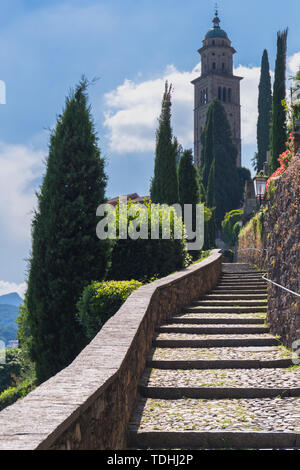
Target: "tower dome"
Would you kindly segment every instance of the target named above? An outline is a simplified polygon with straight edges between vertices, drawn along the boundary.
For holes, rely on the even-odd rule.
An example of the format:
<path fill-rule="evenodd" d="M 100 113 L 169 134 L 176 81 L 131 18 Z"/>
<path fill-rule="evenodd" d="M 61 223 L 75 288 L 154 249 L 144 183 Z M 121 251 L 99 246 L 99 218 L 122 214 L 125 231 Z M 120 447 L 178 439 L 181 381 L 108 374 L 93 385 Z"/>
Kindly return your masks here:
<path fill-rule="evenodd" d="M 228 39 L 227 33 L 222 29 L 220 27 L 220 20 L 218 16 L 218 10 L 215 11 L 215 16 L 213 19 L 213 28 L 210 29 L 207 33 L 205 37 L 205 39 L 214 38 L 224 38 Z"/>

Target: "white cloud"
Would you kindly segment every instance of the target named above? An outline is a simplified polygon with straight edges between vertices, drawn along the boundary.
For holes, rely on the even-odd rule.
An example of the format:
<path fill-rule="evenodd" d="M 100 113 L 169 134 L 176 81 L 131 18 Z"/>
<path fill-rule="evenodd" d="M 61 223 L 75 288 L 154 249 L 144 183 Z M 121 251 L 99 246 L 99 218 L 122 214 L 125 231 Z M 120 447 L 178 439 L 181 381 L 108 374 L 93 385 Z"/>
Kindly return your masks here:
<path fill-rule="evenodd" d="M 289 57 L 287 61 L 288 68 L 288 72 L 289 72 L 294 76 L 299 71 L 300 67 L 300 52 L 296 52 L 296 53 Z"/>
<path fill-rule="evenodd" d="M 155 143 L 155 133 L 157 126 L 157 119 L 160 113 L 160 109 L 165 80 L 174 85 L 172 116 L 173 132 L 184 147 L 193 147 L 193 118 L 194 90 L 190 82 L 201 73 L 200 63 L 190 72 L 177 70 L 173 65 L 169 65 L 161 77 L 139 83 L 128 80 L 105 96 L 106 111 L 104 124 L 107 129 L 110 149 L 114 153 L 137 153 L 154 151 Z M 258 88 L 260 76 L 260 67 L 249 67 L 240 65 L 234 69 L 234 74 L 243 77 L 241 84 L 241 131 L 243 145 L 256 145 L 256 129 L 258 113 Z M 287 59 L 287 64 L 291 73 L 297 73 L 300 63 L 300 51 Z M 275 74 L 271 70 L 271 78 Z"/>
<path fill-rule="evenodd" d="M 241 84 L 241 132 L 243 144 L 256 144 L 256 129 L 258 114 L 258 88 L 260 77 L 260 67 L 247 67 L 240 65 L 233 71 L 235 75 L 243 77 Z"/>
<path fill-rule="evenodd" d="M 15 292 L 19 294 L 20 297 L 24 298 L 25 293 L 27 289 L 27 285 L 25 282 L 20 284 L 17 284 L 12 282 L 0 281 L 0 296 L 11 293 Z"/>
<path fill-rule="evenodd" d="M 42 151 L 37 151 L 22 145 L 9 145 L 4 143 L 0 143 L 0 225 L 9 237 L 17 241 L 21 241 L 28 240 L 30 236 L 30 226 L 32 217 L 32 213 L 36 200 L 35 192 L 37 183 L 36 179 L 41 177 L 43 165 L 42 162 L 44 155 Z"/>
<path fill-rule="evenodd" d="M 104 124 L 108 131 L 110 150 L 115 153 L 136 153 L 154 151 L 155 143 L 155 133 L 157 126 L 157 119 L 160 113 L 161 102 L 165 81 L 172 83 L 174 87 L 172 113 L 172 120 L 173 132 L 184 147 L 193 147 L 193 120 L 194 88 L 191 81 L 201 73 L 200 63 L 191 71 L 178 71 L 173 65 L 169 65 L 160 78 L 137 83 L 133 81 L 127 80 L 116 89 L 105 95 L 106 112 Z M 256 143 L 257 102 L 258 98 L 258 86 L 260 74 L 260 67 L 247 67 L 240 65 L 234 70 L 235 74 L 244 77 L 241 83 L 242 127 L 243 144 L 252 144 Z"/>
<path fill-rule="evenodd" d="M 199 75 L 199 64 L 190 72 L 181 72 L 171 65 L 167 67 L 161 78 L 138 83 L 128 80 L 111 92 L 105 95 L 106 112 L 104 124 L 108 131 L 110 150 L 117 153 L 128 152 L 132 153 L 153 151 L 155 144 L 155 133 L 157 126 L 157 120 L 160 114 L 161 104 L 165 81 L 172 83 L 174 89 L 173 93 L 172 122 L 174 132 L 182 146 L 192 146 L 193 138 L 193 86 L 190 82 Z"/>

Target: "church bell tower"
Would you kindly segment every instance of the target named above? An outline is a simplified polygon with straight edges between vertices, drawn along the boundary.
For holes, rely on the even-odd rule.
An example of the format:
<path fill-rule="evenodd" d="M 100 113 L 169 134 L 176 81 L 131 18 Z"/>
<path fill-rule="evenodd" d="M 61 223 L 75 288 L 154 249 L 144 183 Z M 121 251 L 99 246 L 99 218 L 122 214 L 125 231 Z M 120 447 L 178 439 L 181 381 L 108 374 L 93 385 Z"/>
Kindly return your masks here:
<path fill-rule="evenodd" d="M 233 76 L 233 56 L 236 52 L 232 46 L 226 32 L 220 28 L 220 20 L 218 14 L 218 10 L 216 10 L 213 20 L 213 26 L 207 33 L 203 41 L 203 45 L 198 51 L 201 57 L 201 76 L 192 81 L 194 88 L 194 150 L 195 162 L 200 169 L 201 141 L 201 134 L 205 126 L 207 111 L 210 103 L 214 98 L 218 98 L 224 106 L 231 128 L 233 141 L 237 148 L 238 153 L 237 158 L 237 166 L 241 167 L 241 122 L 240 99 L 240 82 L 243 77 Z"/>

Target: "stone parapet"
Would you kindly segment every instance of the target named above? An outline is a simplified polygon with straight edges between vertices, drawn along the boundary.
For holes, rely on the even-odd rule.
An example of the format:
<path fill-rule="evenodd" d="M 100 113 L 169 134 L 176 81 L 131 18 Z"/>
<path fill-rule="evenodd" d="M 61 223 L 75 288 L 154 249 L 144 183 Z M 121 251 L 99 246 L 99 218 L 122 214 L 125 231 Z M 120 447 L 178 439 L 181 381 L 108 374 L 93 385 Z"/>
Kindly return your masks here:
<path fill-rule="evenodd" d="M 181 312 L 184 307 L 212 289 L 216 283 L 221 272 L 221 253 L 214 249 L 210 257 L 186 269 L 144 286 L 133 292 L 119 310 L 104 326 L 91 342 L 69 366 L 38 387 L 23 399 L 4 409 L 0 414 L 0 449 L 7 450 L 72 450 L 100 450 L 111 449 L 116 450 L 126 448 L 127 427 L 138 396 L 138 383 L 146 364 L 147 358 L 150 352 L 155 329 L 169 317 Z"/>
<path fill-rule="evenodd" d="M 272 199 L 265 207 L 264 214 L 256 222 L 251 224 L 242 231 L 239 238 L 238 257 L 239 262 L 252 263 L 261 269 L 266 270 L 268 279 L 296 293 L 300 294 L 300 178 L 300 153 L 297 153 L 287 169 L 276 182 L 276 190 Z M 268 309 L 267 320 L 270 326 L 271 333 L 279 335 L 285 346 L 291 347 L 294 341 L 300 339 L 300 298 L 275 285 L 270 282 L 268 293 Z"/>

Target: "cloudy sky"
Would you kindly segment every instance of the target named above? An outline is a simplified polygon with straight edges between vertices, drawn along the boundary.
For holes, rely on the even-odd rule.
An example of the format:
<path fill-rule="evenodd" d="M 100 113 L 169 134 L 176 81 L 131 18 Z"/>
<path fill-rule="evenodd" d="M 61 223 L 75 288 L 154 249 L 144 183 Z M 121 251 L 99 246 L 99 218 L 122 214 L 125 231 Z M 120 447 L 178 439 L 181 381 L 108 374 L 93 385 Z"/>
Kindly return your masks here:
<path fill-rule="evenodd" d="M 155 134 L 165 79 L 174 85 L 172 122 L 174 134 L 185 148 L 193 148 L 193 87 L 189 82 L 200 74 L 199 49 L 205 34 L 211 27 L 215 1 L 208 0 L 90 0 L 2 0 L 0 20 L 0 78 L 6 87 L 6 104 L 0 104 L 0 295 L 14 290 L 23 295 L 26 284 L 26 261 L 30 252 L 30 225 L 35 204 L 35 192 L 39 187 L 44 171 L 44 160 L 47 154 L 49 133 L 62 109 L 65 97 L 84 73 L 90 80 L 98 76 L 97 83 L 89 88 L 90 101 L 109 180 L 107 191 L 108 197 L 135 192 L 144 195 L 149 193 L 149 183 L 153 170 Z M 277 31 L 289 26 L 288 49 L 288 75 L 297 70 L 300 64 L 300 48 L 299 32 L 300 0 L 287 0 L 284 9 L 280 0 L 254 0 L 246 3 L 239 0 L 219 0 L 220 25 L 228 34 L 237 52 L 234 63 L 236 74 L 244 77 L 241 86 L 243 155 L 243 166 L 250 167 L 250 160 L 256 148 L 257 91 L 263 48 L 268 49 L 271 69 L 274 70 Z M 0 102 L 3 101 L 3 87 L 0 86 Z"/>

